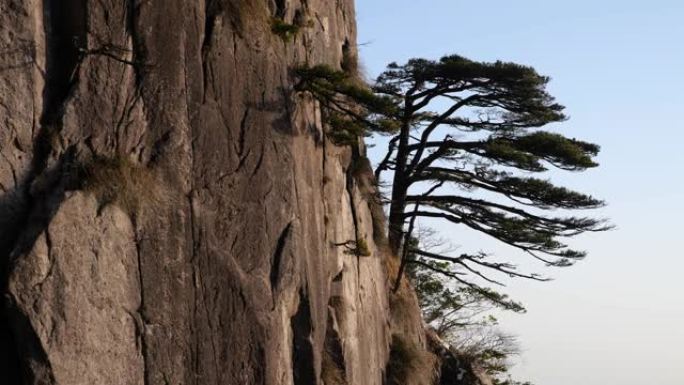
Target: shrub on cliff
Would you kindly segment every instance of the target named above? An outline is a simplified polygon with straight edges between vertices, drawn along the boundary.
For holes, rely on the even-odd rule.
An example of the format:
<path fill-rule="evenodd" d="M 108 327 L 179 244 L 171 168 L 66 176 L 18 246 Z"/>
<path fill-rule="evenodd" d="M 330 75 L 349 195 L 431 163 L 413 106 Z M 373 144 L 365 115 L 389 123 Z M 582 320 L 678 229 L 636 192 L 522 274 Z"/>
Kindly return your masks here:
<path fill-rule="evenodd" d="M 431 353 L 414 342 L 398 334 L 393 334 L 390 348 L 390 356 L 386 371 L 387 385 L 432 385 L 433 381 L 437 374 L 436 362 L 436 357 Z"/>
<path fill-rule="evenodd" d="M 313 67 L 303 66 L 296 68 L 294 72 L 298 79 L 295 89 L 296 91 L 309 93 L 320 103 L 324 122 L 328 128 L 327 135 L 332 141 L 340 145 L 356 143 L 358 137 L 368 135 L 374 132 L 381 132 L 386 133 L 393 132 L 396 128 L 391 120 L 385 118 L 396 106 L 390 97 L 382 96 L 375 94 L 368 85 L 360 81 L 354 72 L 336 70 L 326 65 L 318 65 Z"/>
<path fill-rule="evenodd" d="M 126 157 L 97 157 L 81 164 L 80 170 L 82 187 L 85 191 L 94 194 L 102 206 L 109 204 L 116 204 L 125 211 L 133 213 L 145 207 L 159 206 L 167 197 L 161 183 L 153 171 L 135 163 Z"/>

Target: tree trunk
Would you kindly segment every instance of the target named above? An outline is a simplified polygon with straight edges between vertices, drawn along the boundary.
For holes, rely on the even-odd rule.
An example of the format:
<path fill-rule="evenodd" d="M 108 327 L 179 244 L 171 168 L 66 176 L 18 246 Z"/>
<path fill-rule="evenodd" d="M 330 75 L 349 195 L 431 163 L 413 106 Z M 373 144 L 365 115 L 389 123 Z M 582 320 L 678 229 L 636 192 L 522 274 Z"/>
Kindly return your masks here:
<path fill-rule="evenodd" d="M 390 248 L 393 254 L 397 256 L 401 246 L 403 234 L 404 220 L 404 214 L 406 206 L 406 199 L 408 188 L 408 176 L 406 173 L 409 153 L 408 149 L 410 130 L 410 123 L 405 120 L 402 124 L 397 151 L 396 161 L 393 179 L 388 225 L 388 237 Z M 411 107 L 407 99 L 405 109 L 404 116 L 411 116 L 408 112 Z"/>

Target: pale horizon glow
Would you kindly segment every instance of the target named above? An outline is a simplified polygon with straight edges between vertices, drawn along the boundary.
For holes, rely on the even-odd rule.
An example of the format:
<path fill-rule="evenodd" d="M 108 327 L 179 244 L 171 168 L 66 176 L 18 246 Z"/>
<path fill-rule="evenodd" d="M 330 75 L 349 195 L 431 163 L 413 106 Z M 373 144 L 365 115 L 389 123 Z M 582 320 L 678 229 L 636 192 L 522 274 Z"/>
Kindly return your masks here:
<path fill-rule="evenodd" d="M 518 335 L 524 351 L 513 371 L 517 380 L 528 380 L 537 385 L 684 385 L 684 261 L 680 245 L 684 199 L 684 123 L 675 116 L 684 106 L 684 48 L 684 3 L 677 1 L 601 1 L 552 2 L 539 0 L 465 2 L 458 0 L 436 0 L 425 2 L 402 0 L 357 1 L 360 58 L 371 78 L 377 75 L 390 61 L 402 62 L 412 57 L 438 58 L 446 54 L 457 54 L 480 61 L 509 60 L 535 67 L 539 73 L 553 77 L 548 90 L 565 106 L 571 120 L 553 127 L 568 136 L 601 144 L 600 167 L 584 173 L 551 173 L 552 180 L 606 200 L 609 205 L 594 214 L 607 217 L 618 227 L 614 231 L 579 237 L 571 245 L 589 251 L 589 257 L 572 268 L 549 270 L 518 255 L 491 240 L 457 227 L 439 227 L 463 247 L 478 248 L 519 259 L 521 266 L 551 275 L 555 280 L 546 284 L 509 279 L 506 292 L 527 305 L 528 314 L 500 316 L 502 329 Z M 383 149 L 379 147 L 370 150 L 371 157 L 377 157 Z"/>

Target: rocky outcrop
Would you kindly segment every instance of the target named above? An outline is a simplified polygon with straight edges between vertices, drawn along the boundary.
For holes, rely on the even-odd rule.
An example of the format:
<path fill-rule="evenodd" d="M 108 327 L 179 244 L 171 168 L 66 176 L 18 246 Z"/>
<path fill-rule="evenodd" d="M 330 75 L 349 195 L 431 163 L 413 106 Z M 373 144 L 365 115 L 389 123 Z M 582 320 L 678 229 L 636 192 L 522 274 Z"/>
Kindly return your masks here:
<path fill-rule="evenodd" d="M 0 246 L 5 304 L 1 322 L 3 374 L 12 375 L 9 384 L 320 384 L 322 363 L 333 346 L 339 351 L 334 360 L 347 384 L 381 384 L 389 343 L 386 276 L 381 256 L 376 249 L 369 206 L 351 172 L 355 159 L 349 147 L 335 147 L 325 139 L 315 102 L 292 93 L 291 67 L 302 63 L 340 65 L 344 48 L 349 50 L 355 40 L 353 1 L 183 1 L 1 0 L 0 5 Z M 373 255 L 360 257 L 340 243 L 365 239 Z M 288 38 L 272 31 L 274 20 L 300 28 Z M 151 178 L 125 179 L 140 172 L 153 174 Z M 97 174 L 97 167 L 109 167 L 108 172 Z"/>

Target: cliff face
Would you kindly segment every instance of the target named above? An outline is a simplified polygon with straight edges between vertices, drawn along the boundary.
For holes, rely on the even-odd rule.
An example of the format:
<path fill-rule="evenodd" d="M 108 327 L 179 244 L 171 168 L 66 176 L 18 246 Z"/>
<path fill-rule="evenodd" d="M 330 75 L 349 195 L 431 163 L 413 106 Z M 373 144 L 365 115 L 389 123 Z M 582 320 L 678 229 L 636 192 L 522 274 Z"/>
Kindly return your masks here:
<path fill-rule="evenodd" d="M 381 384 L 390 340 L 386 276 L 381 254 L 376 250 L 369 204 L 354 173 L 359 168 L 350 148 L 336 147 L 325 140 L 315 103 L 292 93 L 291 67 L 303 63 L 339 66 L 344 54 L 353 54 L 356 33 L 352 0 L 255 1 L 237 0 L 186 1 L 0 0 L 0 251 L 5 303 L 0 323 L 2 384 L 315 384 L 341 374 L 347 384 Z M 272 17 L 302 27 L 290 36 L 272 32 Z M 365 239 L 371 256 L 358 256 L 340 243 Z"/>
<path fill-rule="evenodd" d="M 374 181 L 362 145 L 339 147 L 326 140 L 316 102 L 293 92 L 292 67 L 303 64 L 338 66 L 356 56 L 353 0 L 291 0 L 120 1 L 106 0 L 0 0 L 0 291 L 0 384 L 121 384 L 424 385 L 433 382 L 435 355 L 430 354 L 414 292 L 405 282 L 397 294 L 389 293 L 388 277 L 396 273 L 397 261 L 384 251 L 384 221 L 381 207 L 375 201 Z M 459 376 L 440 380 L 445 384 L 465 384 L 459 363 L 447 367 Z"/>

